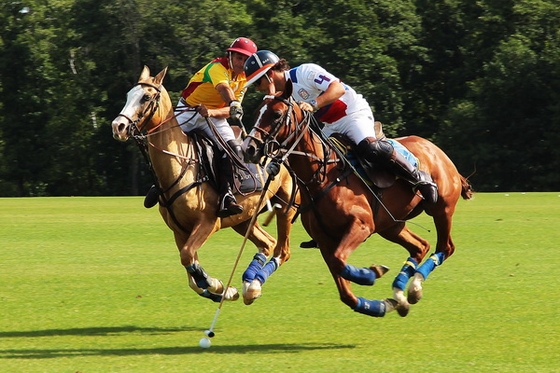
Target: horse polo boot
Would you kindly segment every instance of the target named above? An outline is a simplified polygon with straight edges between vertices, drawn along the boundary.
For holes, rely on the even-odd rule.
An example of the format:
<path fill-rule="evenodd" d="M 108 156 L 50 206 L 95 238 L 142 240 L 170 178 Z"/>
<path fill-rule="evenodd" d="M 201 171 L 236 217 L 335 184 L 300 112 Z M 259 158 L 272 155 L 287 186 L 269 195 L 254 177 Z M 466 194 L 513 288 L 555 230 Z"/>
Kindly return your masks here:
<path fill-rule="evenodd" d="M 232 192 L 233 178 L 233 173 L 231 160 L 225 152 L 219 160 L 219 179 L 220 197 L 217 215 L 218 217 L 223 218 L 241 213 L 244 207 L 237 203 L 236 199 Z M 228 143 L 235 152 L 239 154 L 241 147 L 234 141 L 228 141 Z"/>

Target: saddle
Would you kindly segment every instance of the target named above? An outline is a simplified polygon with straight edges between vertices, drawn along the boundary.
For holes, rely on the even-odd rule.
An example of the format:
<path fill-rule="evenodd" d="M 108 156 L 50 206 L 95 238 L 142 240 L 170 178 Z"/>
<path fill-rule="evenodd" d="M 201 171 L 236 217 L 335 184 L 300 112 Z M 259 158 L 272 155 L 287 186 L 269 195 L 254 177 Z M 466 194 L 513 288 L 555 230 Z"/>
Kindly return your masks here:
<path fill-rule="evenodd" d="M 342 153 L 364 181 L 379 188 L 387 188 L 392 186 L 396 180 L 396 175 L 381 167 L 376 167 L 363 159 L 359 155 L 353 142 L 346 136 L 341 134 L 335 133 L 330 136 L 331 143 L 335 145 L 340 152 Z M 408 159 L 414 166 L 418 166 L 418 160 L 410 151 L 395 139 L 388 139 L 383 132 L 381 122 L 375 121 L 375 127 L 376 139 L 390 142 L 396 151 L 400 153 Z"/>
<path fill-rule="evenodd" d="M 202 131 L 198 130 L 188 132 L 196 146 L 196 151 L 199 157 L 201 177 L 207 176 L 210 184 L 219 191 L 218 182 L 218 176 L 217 157 L 221 157 L 223 153 L 218 147 L 214 140 L 210 138 Z M 263 180 L 267 175 L 258 165 L 244 162 L 245 168 L 238 167 L 232 162 L 234 178 L 234 193 L 243 195 L 250 194 L 257 191 L 262 191 L 263 187 Z"/>

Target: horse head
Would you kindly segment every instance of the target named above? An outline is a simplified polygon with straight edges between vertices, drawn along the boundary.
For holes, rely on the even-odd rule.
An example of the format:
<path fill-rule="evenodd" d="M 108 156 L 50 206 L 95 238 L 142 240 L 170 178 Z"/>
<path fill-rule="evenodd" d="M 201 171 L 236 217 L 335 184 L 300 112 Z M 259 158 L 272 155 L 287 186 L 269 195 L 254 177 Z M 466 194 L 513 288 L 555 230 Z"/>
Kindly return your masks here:
<path fill-rule="evenodd" d="M 152 120 L 157 114 L 160 104 L 160 100 L 162 93 L 166 93 L 165 89 L 162 84 L 164 78 L 167 71 L 167 67 L 165 68 L 154 77 L 150 77 L 150 69 L 145 65 L 137 83 L 127 94 L 127 100 L 125 105 L 119 114 L 112 122 L 112 130 L 114 138 L 121 141 L 126 141 L 130 137 L 136 134 L 148 133 L 154 130 L 154 123 L 161 123 L 161 121 Z"/>
<path fill-rule="evenodd" d="M 301 121 L 303 114 L 296 102 L 291 97 L 293 87 L 291 80 L 287 80 L 285 92 L 280 92 L 275 95 L 266 95 L 256 113 L 254 127 L 243 143 L 242 147 L 246 163 L 247 162 L 257 163 L 264 156 L 270 156 L 280 149 L 286 148 L 293 139 L 292 135 L 298 132 L 298 125 Z"/>

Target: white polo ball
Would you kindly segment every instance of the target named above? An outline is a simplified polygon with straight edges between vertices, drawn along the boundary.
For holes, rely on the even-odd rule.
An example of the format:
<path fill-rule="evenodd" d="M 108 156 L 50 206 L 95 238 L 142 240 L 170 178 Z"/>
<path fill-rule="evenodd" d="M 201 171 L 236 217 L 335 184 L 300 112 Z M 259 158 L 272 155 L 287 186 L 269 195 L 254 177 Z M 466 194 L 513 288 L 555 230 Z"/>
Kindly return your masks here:
<path fill-rule="evenodd" d="M 211 342 L 210 339 L 209 339 L 205 337 L 205 338 L 200 339 L 199 344 L 200 347 L 205 349 L 210 347 L 211 346 Z"/>

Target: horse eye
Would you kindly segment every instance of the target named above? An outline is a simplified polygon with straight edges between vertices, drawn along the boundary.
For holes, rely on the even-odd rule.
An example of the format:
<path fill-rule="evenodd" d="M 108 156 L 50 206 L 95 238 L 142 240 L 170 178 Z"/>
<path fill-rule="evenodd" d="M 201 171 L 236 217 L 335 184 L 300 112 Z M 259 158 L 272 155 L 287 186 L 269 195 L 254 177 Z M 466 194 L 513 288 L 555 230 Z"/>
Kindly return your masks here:
<path fill-rule="evenodd" d="M 274 111 L 273 118 L 274 116 L 274 121 L 277 122 L 282 118 L 283 114 L 283 112 L 279 110 L 275 110 L 277 111 Z"/>
<path fill-rule="evenodd" d="M 146 102 L 150 101 L 150 97 L 151 98 L 149 94 L 144 94 L 141 100 L 142 102 Z"/>

